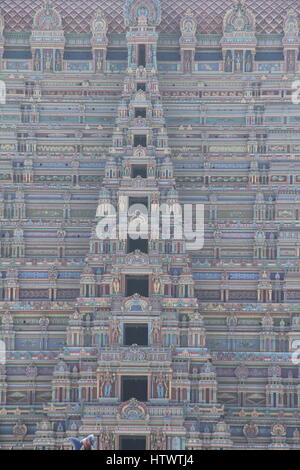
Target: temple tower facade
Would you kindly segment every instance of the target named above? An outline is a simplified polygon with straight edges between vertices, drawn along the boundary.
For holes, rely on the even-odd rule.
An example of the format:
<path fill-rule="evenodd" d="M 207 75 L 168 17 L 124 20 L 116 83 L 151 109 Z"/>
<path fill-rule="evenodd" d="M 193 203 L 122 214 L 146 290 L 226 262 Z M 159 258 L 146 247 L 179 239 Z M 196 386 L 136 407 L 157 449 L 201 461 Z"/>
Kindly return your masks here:
<path fill-rule="evenodd" d="M 0 449 L 69 449 L 69 438 L 95 434 L 97 449 L 299 449 L 300 264 L 299 205 L 300 186 L 299 91 L 297 83 L 300 70 L 298 0 L 274 0 L 266 6 L 259 0 L 102 0 L 75 0 L 67 5 L 61 0 L 28 2 L 4 0 L 0 16 Z M 180 229 L 184 203 L 204 206 L 204 244 L 194 250 Z M 195 229 L 195 214 L 190 219 Z"/>

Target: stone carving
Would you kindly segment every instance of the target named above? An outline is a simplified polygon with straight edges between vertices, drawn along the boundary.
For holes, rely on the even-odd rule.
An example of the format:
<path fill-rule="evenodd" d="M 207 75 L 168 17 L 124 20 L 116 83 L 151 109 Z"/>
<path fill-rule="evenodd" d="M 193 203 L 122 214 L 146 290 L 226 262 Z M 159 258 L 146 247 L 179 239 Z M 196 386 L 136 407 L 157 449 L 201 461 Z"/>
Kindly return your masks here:
<path fill-rule="evenodd" d="M 154 322 L 152 326 L 152 333 L 151 331 L 152 338 L 152 342 L 153 346 L 159 346 L 161 341 L 161 336 L 160 338 L 161 333 L 160 330 L 160 326 L 158 322 Z"/>
<path fill-rule="evenodd" d="M 176 436 L 172 438 L 172 450 L 180 450 L 181 448 L 181 441 L 179 437 L 177 436 Z"/>
<path fill-rule="evenodd" d="M 70 319 L 69 322 L 71 323 L 75 322 L 76 323 L 81 322 L 82 318 L 82 316 L 79 310 L 78 309 L 74 309 L 76 310 L 70 315 Z"/>
<path fill-rule="evenodd" d="M 255 234 L 255 238 L 256 242 L 261 243 L 263 243 L 265 240 L 265 233 L 261 231 L 257 231 Z"/>
<path fill-rule="evenodd" d="M 293 432 L 293 438 L 296 440 L 300 440 L 300 433 L 298 428 L 296 428 Z"/>
<path fill-rule="evenodd" d="M 145 148 L 141 146 L 137 146 L 134 150 L 133 155 L 135 156 L 142 157 L 146 156 L 146 150 Z"/>
<path fill-rule="evenodd" d="M 234 328 L 236 327 L 238 323 L 238 319 L 236 315 L 232 314 L 226 317 L 226 323 L 229 329 Z"/>
<path fill-rule="evenodd" d="M 35 378 L 38 374 L 38 372 L 37 367 L 31 364 L 27 366 L 26 367 L 26 376 L 30 378 Z"/>
<path fill-rule="evenodd" d="M 187 35 L 190 36 L 194 36 L 196 32 L 197 26 L 196 22 L 194 18 L 194 15 L 190 9 L 185 12 L 185 13 L 180 22 L 180 29 L 183 36 Z"/>
<path fill-rule="evenodd" d="M 215 374 L 215 369 L 211 362 L 209 361 L 207 361 L 201 368 L 201 373 L 204 374 Z"/>
<path fill-rule="evenodd" d="M 107 32 L 108 27 L 107 22 L 101 11 L 97 11 L 92 21 L 91 26 L 92 31 L 93 35 L 101 35 L 105 36 Z"/>
<path fill-rule="evenodd" d="M 23 440 L 27 433 L 27 426 L 23 423 L 20 422 L 22 421 L 19 421 L 14 425 L 13 430 L 13 436 L 14 434 L 15 438 Z"/>
<path fill-rule="evenodd" d="M 34 23 L 34 29 L 45 31 L 51 31 L 60 30 L 62 27 L 62 21 L 60 15 L 56 9 L 54 8 L 49 0 L 46 0 L 44 7 L 39 10 L 35 15 L 33 25 Z"/>
<path fill-rule="evenodd" d="M 114 433 L 107 431 L 103 431 L 102 433 L 101 431 L 100 437 L 101 449 L 104 450 L 114 450 L 115 446 L 115 440 Z"/>
<path fill-rule="evenodd" d="M 144 253 L 137 249 L 132 253 L 131 253 L 126 256 L 126 264 L 132 265 L 135 264 L 140 264 L 142 265 L 149 264 L 149 257 Z"/>
<path fill-rule="evenodd" d="M 118 415 L 121 419 L 130 420 L 148 420 L 149 416 L 147 412 L 147 409 L 145 405 L 134 398 L 133 398 L 124 404 L 122 404 L 118 411 Z"/>
<path fill-rule="evenodd" d="M 118 294 L 120 291 L 120 282 L 119 278 L 114 278 L 112 283 L 113 291 L 114 294 Z"/>
<path fill-rule="evenodd" d="M 2 316 L 1 321 L 2 319 L 2 325 L 7 328 L 13 325 L 13 318 L 12 314 L 8 311 L 6 311 Z"/>
<path fill-rule="evenodd" d="M 58 277 L 58 272 L 56 266 L 51 266 L 51 267 L 48 271 L 48 277 L 50 281 L 56 281 Z"/>
<path fill-rule="evenodd" d="M 237 378 L 242 379 L 246 379 L 249 375 L 249 369 L 245 366 L 239 366 L 235 369 L 234 373 Z"/>
<path fill-rule="evenodd" d="M 127 311 L 143 311 L 145 312 L 151 310 L 151 305 L 145 300 L 143 300 L 139 294 L 134 294 L 131 298 L 124 303 L 124 310 Z"/>
<path fill-rule="evenodd" d="M 268 328 L 273 328 L 274 322 L 272 317 L 270 313 L 269 312 L 263 316 L 262 320 L 262 324 L 263 328 L 270 329 Z"/>
<path fill-rule="evenodd" d="M 282 424 L 276 423 L 271 426 L 271 435 L 275 437 L 282 437 L 286 436 L 286 430 L 284 425 Z"/>
<path fill-rule="evenodd" d="M 163 433 L 161 429 L 158 430 L 151 434 L 151 449 L 154 450 L 165 450 L 166 448 L 166 437 L 164 433 Z"/>
<path fill-rule="evenodd" d="M 50 431 L 51 429 L 51 424 L 49 420 L 45 418 L 46 419 L 44 419 L 40 422 L 39 422 L 37 426 L 38 430 L 43 431 Z"/>
<path fill-rule="evenodd" d="M 128 361 L 142 361 L 146 360 L 146 353 L 140 349 L 138 345 L 134 344 L 128 349 L 128 350 L 123 353 L 122 358 L 123 360 Z"/>
<path fill-rule="evenodd" d="M 156 26 L 160 24 L 161 18 L 161 11 L 160 4 L 159 0 L 143 0 L 145 1 L 137 0 L 126 0 L 124 7 L 124 12 L 125 24 L 132 26 L 139 24 L 147 24 L 151 26 Z"/>
<path fill-rule="evenodd" d="M 115 320 L 112 322 L 111 331 L 111 337 L 112 345 L 118 345 L 120 341 L 121 333 L 119 323 L 119 322 Z"/>
<path fill-rule="evenodd" d="M 41 53 L 40 49 L 36 49 L 34 55 L 34 70 L 37 71 L 41 71 L 42 66 L 41 63 Z"/>
<path fill-rule="evenodd" d="M 235 6 L 231 9 L 225 14 L 223 22 L 223 26 L 224 32 L 228 33 L 239 32 L 251 32 L 255 31 L 255 18 L 252 12 L 244 6 L 244 0 L 237 0 Z"/>
<path fill-rule="evenodd" d="M 108 372 L 107 371 L 105 375 L 100 377 L 100 386 L 101 396 L 107 398 L 112 396 L 113 388 L 116 378 L 115 374 Z"/>
<path fill-rule="evenodd" d="M 56 365 L 54 370 L 56 371 L 54 372 L 68 372 L 68 367 L 66 363 L 62 360 L 60 360 Z"/>
<path fill-rule="evenodd" d="M 247 423 L 243 428 L 243 433 L 247 439 L 254 439 L 258 436 L 259 430 L 257 425 L 251 422 L 252 423 Z"/>
<path fill-rule="evenodd" d="M 23 239 L 24 232 L 22 228 L 18 226 L 14 231 L 14 238 L 19 240 L 22 239 Z"/>
<path fill-rule="evenodd" d="M 299 32 L 299 26 L 298 22 L 297 13 L 293 10 L 288 10 L 286 19 L 284 23 L 284 31 L 286 40 L 288 38 L 289 40 L 294 39 L 298 40 Z"/>
<path fill-rule="evenodd" d="M 153 289 L 155 294 L 159 294 L 161 290 L 161 283 L 159 279 L 157 278 L 156 277 L 153 283 Z"/>
<path fill-rule="evenodd" d="M 275 366 L 270 366 L 268 369 L 268 376 L 271 377 L 275 378 L 277 377 L 281 377 L 281 368 L 278 366 L 273 365 Z"/>
<path fill-rule="evenodd" d="M 165 375 L 161 372 L 155 377 L 154 378 L 154 383 L 155 385 L 157 398 L 166 398 L 168 387 L 169 382 L 167 376 Z"/>

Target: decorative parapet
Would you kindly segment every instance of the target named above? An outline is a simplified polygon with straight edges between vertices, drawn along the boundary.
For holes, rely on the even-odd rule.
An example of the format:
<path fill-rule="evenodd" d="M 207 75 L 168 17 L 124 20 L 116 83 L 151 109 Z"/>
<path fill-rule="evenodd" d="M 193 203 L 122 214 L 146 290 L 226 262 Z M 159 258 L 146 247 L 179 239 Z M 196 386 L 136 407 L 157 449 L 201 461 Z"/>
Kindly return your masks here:
<path fill-rule="evenodd" d="M 33 28 L 30 43 L 32 51 L 33 61 L 33 70 L 41 72 L 58 72 L 63 70 L 63 52 L 65 45 L 65 40 L 61 17 L 59 13 L 52 5 L 51 0 L 45 0 L 44 6 L 36 12 L 33 22 Z"/>

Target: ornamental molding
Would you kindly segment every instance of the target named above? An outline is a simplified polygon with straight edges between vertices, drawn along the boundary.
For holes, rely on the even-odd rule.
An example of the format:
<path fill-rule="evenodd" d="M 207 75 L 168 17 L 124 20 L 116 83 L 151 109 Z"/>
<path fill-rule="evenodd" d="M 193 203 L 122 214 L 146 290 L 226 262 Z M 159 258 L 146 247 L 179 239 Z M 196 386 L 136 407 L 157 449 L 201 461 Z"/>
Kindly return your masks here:
<path fill-rule="evenodd" d="M 136 26 L 142 24 L 150 26 L 158 26 L 161 21 L 161 9 L 159 0 L 126 0 L 124 7 L 124 20 L 126 26 Z"/>

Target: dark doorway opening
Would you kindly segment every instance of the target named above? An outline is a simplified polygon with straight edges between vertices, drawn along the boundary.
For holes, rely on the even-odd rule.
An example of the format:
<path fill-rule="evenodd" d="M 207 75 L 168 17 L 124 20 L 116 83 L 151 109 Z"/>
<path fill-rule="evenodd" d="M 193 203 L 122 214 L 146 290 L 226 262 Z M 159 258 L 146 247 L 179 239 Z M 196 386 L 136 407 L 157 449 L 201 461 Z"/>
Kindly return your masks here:
<path fill-rule="evenodd" d="M 136 239 L 128 238 L 127 243 L 127 253 L 130 253 L 136 251 L 134 250 L 139 250 L 144 253 L 148 253 L 148 240 L 146 239 L 138 238 Z"/>
<path fill-rule="evenodd" d="M 134 135 L 134 147 L 142 146 L 143 147 L 147 147 L 147 136 L 145 135 Z"/>
<path fill-rule="evenodd" d="M 137 376 L 123 376 L 121 383 L 121 400 L 124 401 L 131 400 L 129 399 L 133 398 L 143 402 L 147 401 L 147 377 L 145 376 L 135 377 Z"/>
<path fill-rule="evenodd" d="M 129 197 L 129 209 L 132 205 L 139 204 L 140 204 L 148 208 L 148 198 L 146 197 Z"/>
<path fill-rule="evenodd" d="M 181 334 L 180 337 L 180 347 L 187 347 L 188 345 L 188 335 L 186 334 Z"/>
<path fill-rule="evenodd" d="M 139 108 L 135 108 L 135 118 L 141 117 L 142 118 L 146 118 L 146 108 L 141 108 L 137 107 Z"/>
<path fill-rule="evenodd" d="M 138 45 L 138 65 L 141 66 L 145 67 L 146 65 L 146 49 L 145 44 L 142 44 Z"/>
<path fill-rule="evenodd" d="M 146 437 L 144 436 L 120 436 L 120 449 L 118 450 L 146 450 Z"/>
<path fill-rule="evenodd" d="M 148 344 L 148 325 L 146 324 L 125 324 L 124 327 L 124 345 L 129 346 L 133 344 L 135 344 L 143 346 L 147 346 Z"/>
<path fill-rule="evenodd" d="M 144 83 L 138 82 L 137 85 L 137 91 L 142 90 L 142 91 L 146 91 L 146 83 Z"/>
<path fill-rule="evenodd" d="M 127 275 L 125 279 L 126 286 L 125 290 L 126 294 L 124 294 L 128 297 L 131 296 L 135 294 L 138 294 L 144 297 L 148 297 L 149 295 L 149 281 L 148 276 L 139 276 Z"/>
<path fill-rule="evenodd" d="M 147 178 L 147 169 L 146 165 L 132 165 L 132 169 L 131 176 L 133 178 L 137 178 L 135 177 L 139 176 L 143 178 Z"/>

